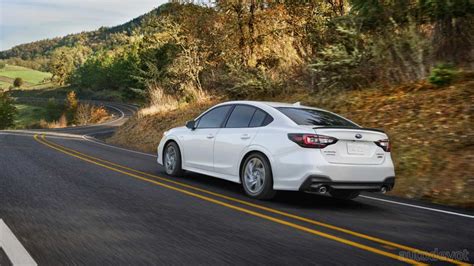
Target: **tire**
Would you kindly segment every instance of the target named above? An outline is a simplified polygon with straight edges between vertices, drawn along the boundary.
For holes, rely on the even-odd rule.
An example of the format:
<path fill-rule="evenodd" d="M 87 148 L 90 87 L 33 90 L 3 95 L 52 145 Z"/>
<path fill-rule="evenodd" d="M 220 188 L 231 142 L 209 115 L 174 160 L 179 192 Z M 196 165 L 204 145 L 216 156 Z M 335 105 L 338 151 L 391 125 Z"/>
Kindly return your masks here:
<path fill-rule="evenodd" d="M 180 150 L 178 146 L 175 142 L 171 142 L 166 145 L 166 146 L 164 150 L 163 157 L 163 165 L 167 174 L 173 176 L 177 176 L 183 174 L 181 156 Z"/>
<path fill-rule="evenodd" d="M 334 198 L 342 200 L 351 200 L 359 196 L 360 192 L 359 191 L 345 190 L 334 190 L 330 191 L 331 196 Z"/>
<path fill-rule="evenodd" d="M 265 156 L 260 153 L 251 153 L 245 160 L 242 167 L 240 175 L 241 179 L 242 186 L 245 192 L 249 197 L 262 200 L 266 199 L 270 199 L 275 196 L 276 192 L 273 188 L 273 178 L 270 164 L 268 160 Z"/>

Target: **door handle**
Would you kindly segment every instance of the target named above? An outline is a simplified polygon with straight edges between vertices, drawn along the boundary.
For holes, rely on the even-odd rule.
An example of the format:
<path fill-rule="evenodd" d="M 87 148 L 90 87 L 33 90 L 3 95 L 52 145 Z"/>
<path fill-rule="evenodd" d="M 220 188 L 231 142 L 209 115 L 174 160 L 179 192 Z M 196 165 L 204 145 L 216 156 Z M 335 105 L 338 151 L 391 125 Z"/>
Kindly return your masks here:
<path fill-rule="evenodd" d="M 206 136 L 207 139 L 211 139 L 214 138 L 214 135 L 210 134 Z"/>
<path fill-rule="evenodd" d="M 242 136 L 241 134 L 241 139 L 245 140 L 250 138 L 250 135 L 248 134 L 243 134 Z"/>

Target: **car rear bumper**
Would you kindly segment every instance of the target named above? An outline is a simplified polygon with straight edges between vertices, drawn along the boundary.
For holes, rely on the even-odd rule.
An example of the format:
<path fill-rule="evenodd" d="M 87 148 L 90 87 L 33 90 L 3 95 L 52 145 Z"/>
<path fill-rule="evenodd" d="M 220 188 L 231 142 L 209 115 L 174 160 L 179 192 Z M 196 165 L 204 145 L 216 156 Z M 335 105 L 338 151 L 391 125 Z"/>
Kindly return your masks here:
<path fill-rule="evenodd" d="M 385 158 L 381 164 L 341 164 L 329 163 L 322 156 L 319 150 L 311 149 L 300 150 L 292 152 L 287 152 L 274 157 L 272 164 L 272 168 L 274 185 L 274 189 L 279 190 L 291 190 L 295 191 L 299 190 L 307 184 L 308 180 L 314 180 L 314 183 L 322 182 L 331 183 L 335 188 L 346 189 L 354 189 L 370 191 L 380 190 L 380 188 L 391 180 L 394 180 L 395 173 L 393 164 L 389 154 Z"/>
<path fill-rule="evenodd" d="M 318 192 L 320 188 L 324 186 L 329 190 L 348 190 L 369 191 L 378 192 L 384 187 L 386 188 L 386 192 L 392 190 L 395 184 L 395 176 L 387 177 L 381 182 L 365 182 L 343 181 L 333 181 L 330 177 L 317 175 L 311 175 L 303 182 L 299 189 L 300 191 L 311 192 Z"/>

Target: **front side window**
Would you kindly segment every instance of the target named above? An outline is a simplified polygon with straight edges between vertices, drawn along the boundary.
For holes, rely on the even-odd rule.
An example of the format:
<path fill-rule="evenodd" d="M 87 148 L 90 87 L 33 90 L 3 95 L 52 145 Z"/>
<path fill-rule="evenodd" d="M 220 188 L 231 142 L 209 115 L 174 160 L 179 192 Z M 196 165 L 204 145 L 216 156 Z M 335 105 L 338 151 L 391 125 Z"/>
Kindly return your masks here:
<path fill-rule="evenodd" d="M 257 109 L 251 106 L 241 105 L 237 105 L 232 112 L 226 124 L 226 128 L 244 128 L 249 127 L 249 125 L 256 110 Z"/>
<path fill-rule="evenodd" d="M 353 127 L 357 128 L 360 127 L 350 121 L 334 114 L 325 111 L 319 110 L 302 108 L 284 107 L 275 108 L 283 113 L 297 124 L 300 125 L 325 126 L 332 126 Z"/>
<path fill-rule="evenodd" d="M 204 115 L 199 118 L 197 128 L 217 128 L 221 127 L 227 115 L 227 114 L 231 107 L 231 105 L 227 105 L 223 106 L 217 107 L 204 114 Z"/>

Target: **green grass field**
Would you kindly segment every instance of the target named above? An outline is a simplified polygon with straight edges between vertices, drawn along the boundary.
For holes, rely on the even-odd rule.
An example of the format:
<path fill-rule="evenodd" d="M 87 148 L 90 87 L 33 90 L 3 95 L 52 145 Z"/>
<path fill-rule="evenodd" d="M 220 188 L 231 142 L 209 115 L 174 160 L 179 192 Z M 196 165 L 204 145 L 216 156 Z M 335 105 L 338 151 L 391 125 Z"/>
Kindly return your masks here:
<path fill-rule="evenodd" d="M 39 121 L 40 120 L 45 118 L 46 114 L 46 109 L 44 106 L 25 104 L 14 104 L 18 111 L 18 114 L 16 115 L 15 124 L 15 128 L 19 129 L 23 128 L 27 128 L 34 123 Z"/>
<path fill-rule="evenodd" d="M 13 84 L 13 80 L 18 77 L 22 78 L 25 83 L 22 87 L 33 87 L 43 82 L 44 78 L 51 78 L 51 73 L 43 72 L 23 67 L 11 65 L 6 65 L 4 68 L 0 69 L 0 88 L 7 88 Z"/>
<path fill-rule="evenodd" d="M 10 87 L 10 85 L 11 85 L 13 84 L 5 81 L 0 80 L 0 89 L 6 89 Z"/>

